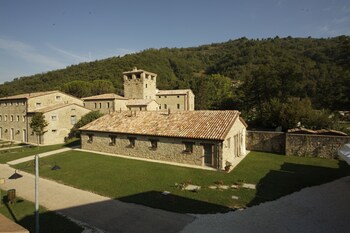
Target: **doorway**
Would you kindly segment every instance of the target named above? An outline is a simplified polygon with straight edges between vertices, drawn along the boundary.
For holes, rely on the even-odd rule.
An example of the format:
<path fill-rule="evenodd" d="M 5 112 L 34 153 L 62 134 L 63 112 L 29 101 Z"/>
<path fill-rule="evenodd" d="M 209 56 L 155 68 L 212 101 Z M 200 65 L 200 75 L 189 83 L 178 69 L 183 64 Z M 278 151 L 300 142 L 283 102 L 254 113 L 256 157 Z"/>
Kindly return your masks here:
<path fill-rule="evenodd" d="M 204 163 L 207 167 L 208 166 L 212 167 L 213 165 L 213 151 L 214 151 L 213 149 L 214 145 L 212 144 L 203 144 L 204 154 Z"/>

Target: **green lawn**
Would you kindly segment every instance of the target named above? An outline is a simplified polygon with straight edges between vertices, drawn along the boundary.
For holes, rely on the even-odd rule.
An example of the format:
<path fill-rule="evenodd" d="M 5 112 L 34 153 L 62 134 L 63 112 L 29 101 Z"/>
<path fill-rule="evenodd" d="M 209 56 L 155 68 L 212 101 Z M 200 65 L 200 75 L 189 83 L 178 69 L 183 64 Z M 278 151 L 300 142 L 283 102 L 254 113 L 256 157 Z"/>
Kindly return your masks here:
<path fill-rule="evenodd" d="M 8 218 L 16 222 L 20 225 L 27 229 L 31 232 L 34 232 L 35 228 L 35 218 L 34 211 L 35 207 L 34 203 L 24 200 L 17 198 L 17 202 L 13 204 L 1 204 L 0 209 L 0 213 L 4 215 Z M 61 233 L 65 233 L 69 232 L 72 233 L 79 233 L 83 231 L 83 228 L 74 223 L 66 218 L 60 215 L 40 207 L 40 232 Z M 5 196 L 5 191 L 2 191 L 3 196 Z"/>
<path fill-rule="evenodd" d="M 55 150 L 60 149 L 66 146 L 74 146 L 80 143 L 79 142 L 78 140 L 74 139 L 66 144 L 62 144 L 45 146 L 30 146 L 21 148 L 2 150 L 0 150 L 0 163 L 6 163 L 10 161 L 29 156 Z"/>
<path fill-rule="evenodd" d="M 41 159 L 40 175 L 81 189 L 92 191 L 96 193 L 126 202 L 140 203 L 144 205 L 178 212 L 195 213 L 207 213 L 224 212 L 234 208 L 249 206 L 272 200 L 299 190 L 305 187 L 321 184 L 343 176 L 350 175 L 350 167 L 343 161 L 312 158 L 305 158 L 258 152 L 252 152 L 230 173 L 194 169 L 106 156 L 90 153 L 74 151 L 70 151 Z M 257 190 L 243 189 L 213 190 L 207 187 L 218 182 L 229 185 L 242 182 L 256 184 Z M 200 191 L 196 192 L 185 191 L 178 188 L 175 183 L 189 182 L 202 187 Z M 32 172 L 32 168 L 25 164 L 18 164 L 16 168 L 27 171 Z M 63 169 L 55 171 L 49 170 L 56 163 Z M 169 191 L 171 195 L 161 195 L 162 191 Z M 238 200 L 231 198 L 238 195 Z"/>

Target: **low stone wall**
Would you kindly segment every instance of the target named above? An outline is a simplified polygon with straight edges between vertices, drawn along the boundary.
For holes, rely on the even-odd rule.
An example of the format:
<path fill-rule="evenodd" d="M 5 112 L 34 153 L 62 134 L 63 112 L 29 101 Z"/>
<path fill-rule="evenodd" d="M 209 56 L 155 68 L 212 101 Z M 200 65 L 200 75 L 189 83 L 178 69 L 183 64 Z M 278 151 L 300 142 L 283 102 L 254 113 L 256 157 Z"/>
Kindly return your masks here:
<path fill-rule="evenodd" d="M 284 154 L 285 152 L 285 133 L 281 132 L 261 131 L 247 131 L 247 136 L 246 143 L 247 150 L 249 150 L 267 152 L 281 153 Z"/>
<path fill-rule="evenodd" d="M 335 158 L 337 158 L 337 151 L 345 144 L 350 142 L 350 136 L 339 136 L 323 135 L 301 134 L 295 134 L 279 132 L 261 131 L 247 131 L 247 137 L 246 141 L 247 145 L 247 150 L 267 152 L 278 153 L 289 155 L 305 157 Z"/>
<path fill-rule="evenodd" d="M 350 143 L 350 136 L 335 136 L 321 135 L 299 134 L 286 134 L 286 147 L 285 154 L 290 155 L 306 157 L 310 157 L 333 158 L 337 158 L 337 151 L 346 143 Z"/>

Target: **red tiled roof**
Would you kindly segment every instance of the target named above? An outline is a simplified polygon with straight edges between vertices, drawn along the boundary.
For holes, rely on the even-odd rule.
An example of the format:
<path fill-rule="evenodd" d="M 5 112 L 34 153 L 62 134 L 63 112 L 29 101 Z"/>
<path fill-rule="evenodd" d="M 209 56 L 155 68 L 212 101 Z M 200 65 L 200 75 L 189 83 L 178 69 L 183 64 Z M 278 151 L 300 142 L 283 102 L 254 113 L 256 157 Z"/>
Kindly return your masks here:
<path fill-rule="evenodd" d="M 27 93 L 11 96 L 0 98 L 0 100 L 4 100 L 21 99 L 28 99 L 40 96 L 42 96 L 58 92 L 60 92 L 56 90 L 54 91 L 41 92 Z"/>
<path fill-rule="evenodd" d="M 116 112 L 102 117 L 84 126 L 79 130 L 86 131 L 91 131 L 108 132 L 132 134 L 175 137 L 201 139 L 224 140 L 229 130 L 235 121 L 239 119 L 239 111 L 186 111 L 170 113 L 141 111 L 131 114 L 131 112 L 124 111 L 126 112 Z"/>
<path fill-rule="evenodd" d="M 62 104 L 58 104 L 46 107 L 40 109 L 36 109 L 32 112 L 40 112 L 44 113 L 52 111 L 58 109 L 68 106 L 74 105 L 78 107 L 88 109 L 84 107 L 75 103 L 71 103 L 65 104 L 67 103 L 60 103 Z"/>
<path fill-rule="evenodd" d="M 82 100 L 99 100 L 116 99 L 127 100 L 127 98 L 123 97 L 113 93 L 107 93 L 105 94 L 104 94 L 92 96 L 82 98 Z"/>

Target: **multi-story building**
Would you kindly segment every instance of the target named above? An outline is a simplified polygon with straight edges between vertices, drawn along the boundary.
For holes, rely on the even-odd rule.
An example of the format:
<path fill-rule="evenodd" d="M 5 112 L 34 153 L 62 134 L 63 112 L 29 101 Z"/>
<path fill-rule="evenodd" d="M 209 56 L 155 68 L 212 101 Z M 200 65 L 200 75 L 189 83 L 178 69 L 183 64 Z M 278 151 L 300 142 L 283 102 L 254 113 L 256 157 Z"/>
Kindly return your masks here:
<path fill-rule="evenodd" d="M 123 72 L 124 88 L 124 97 L 119 96 L 111 93 L 83 98 L 84 102 L 84 106 L 92 110 L 98 110 L 104 114 L 116 111 L 128 110 L 137 111 L 159 111 L 157 110 L 166 111 L 191 111 L 195 109 L 195 101 L 194 103 L 195 96 L 191 89 L 173 90 L 158 90 L 156 84 L 157 78 L 157 74 L 135 68 L 131 71 Z"/>
<path fill-rule="evenodd" d="M 49 91 L 47 92 L 43 92 L 29 93 L 0 98 L 0 139 L 19 142 L 46 144 L 53 144 L 62 143 L 75 123 L 84 115 L 91 111 L 83 106 L 83 101 L 79 99 L 59 91 Z M 30 127 L 30 123 L 33 115 L 38 112 L 43 113 L 45 119 L 48 123 L 43 136 L 36 135 Z"/>
<path fill-rule="evenodd" d="M 94 111 L 99 111 L 103 114 L 106 114 L 117 111 L 122 111 L 127 110 L 126 104 L 128 100 L 127 98 L 117 95 L 113 93 L 108 93 L 106 94 L 98 95 L 82 98 L 85 107 Z"/>

